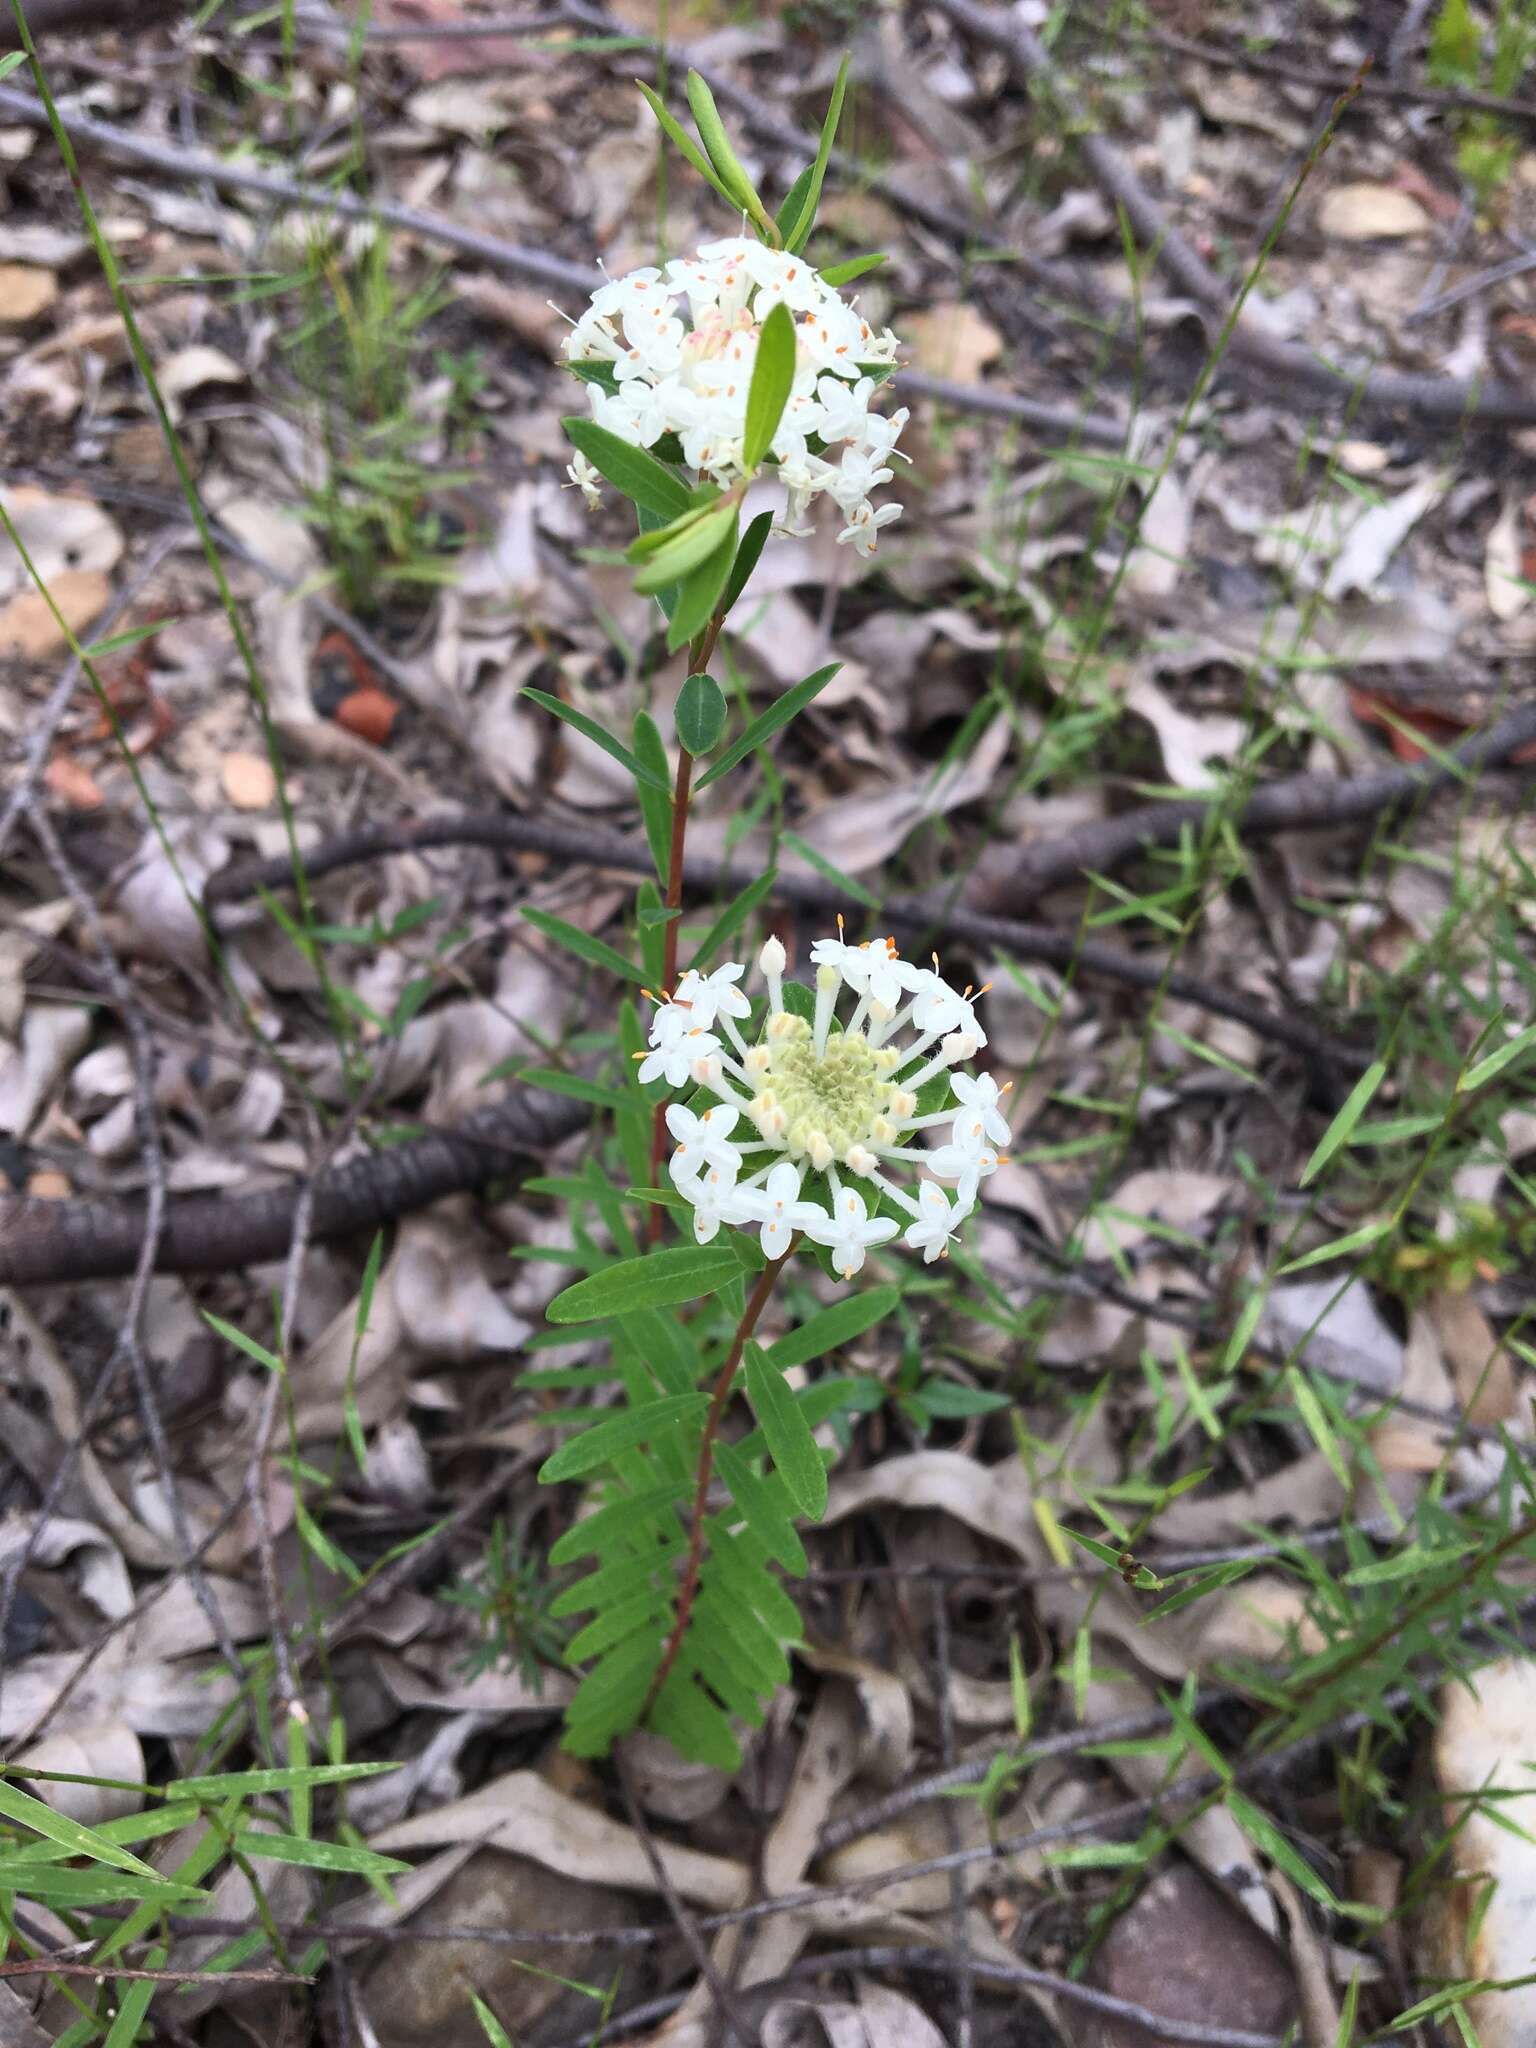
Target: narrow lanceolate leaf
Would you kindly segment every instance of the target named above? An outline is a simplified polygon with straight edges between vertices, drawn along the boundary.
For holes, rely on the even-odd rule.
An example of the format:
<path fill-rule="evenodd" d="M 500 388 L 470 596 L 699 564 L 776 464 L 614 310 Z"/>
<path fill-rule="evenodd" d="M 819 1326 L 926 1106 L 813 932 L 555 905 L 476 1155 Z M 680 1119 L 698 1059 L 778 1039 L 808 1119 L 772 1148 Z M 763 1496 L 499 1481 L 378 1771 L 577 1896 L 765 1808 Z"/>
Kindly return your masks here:
<path fill-rule="evenodd" d="M 689 70 L 686 80 L 686 93 L 702 142 L 720 182 L 732 195 L 737 206 L 759 222 L 765 219 L 762 201 L 731 145 L 712 94 L 706 82 L 697 71 Z"/>
<path fill-rule="evenodd" d="M 599 747 L 624 768 L 636 784 L 649 782 L 666 794 L 669 786 L 664 776 L 659 776 L 644 764 L 610 732 L 595 720 L 550 694 L 537 688 L 526 687 L 523 694 L 546 709 Z"/>
<path fill-rule="evenodd" d="M 755 910 L 770 894 L 777 879 L 777 869 L 770 869 L 745 887 L 721 913 L 701 942 L 694 956 L 694 965 L 703 970 L 713 961 L 719 949 L 742 928 Z"/>
<path fill-rule="evenodd" d="M 677 148 L 719 195 L 737 212 L 743 203 L 729 189 L 708 160 L 649 85 L 637 79 L 636 84 L 650 106 L 660 126 Z"/>
<path fill-rule="evenodd" d="M 120 1846 L 5 1780 L 0 1778 L 0 1817 L 65 1848 L 72 1855 L 87 1857 L 149 1881 L 158 1881 L 158 1872 Z"/>
<path fill-rule="evenodd" d="M 826 1508 L 828 1490 L 826 1468 L 804 1415 L 781 1374 L 757 1344 L 748 1344 L 746 1351 L 746 1383 L 749 1402 L 762 1429 L 774 1464 L 794 1504 L 807 1516 L 818 1520 Z"/>
<path fill-rule="evenodd" d="M 763 746 L 773 735 L 791 722 L 827 685 L 839 671 L 841 663 L 832 663 L 814 673 L 788 691 L 748 727 L 719 760 L 700 778 L 696 787 L 701 790 Z"/>
<path fill-rule="evenodd" d="M 639 1408 L 625 1409 L 570 1439 L 546 1460 L 538 1475 L 542 1483 L 554 1483 L 583 1475 L 631 1448 L 702 1417 L 708 1407 L 708 1397 L 700 1394 L 663 1398 Z"/>
<path fill-rule="evenodd" d="M 736 515 L 734 505 L 724 504 L 711 507 L 680 522 L 676 531 L 659 547 L 651 549 L 641 560 L 642 564 L 635 575 L 634 588 L 641 594 L 654 595 L 675 585 L 682 585 L 693 571 L 715 553 L 734 524 Z"/>
<path fill-rule="evenodd" d="M 545 1313 L 552 1323 L 571 1323 L 624 1314 L 641 1309 L 673 1306 L 715 1293 L 740 1274 L 740 1264 L 730 1247 L 689 1245 L 659 1250 L 642 1257 L 613 1264 L 565 1289 L 551 1301 Z"/>
<path fill-rule="evenodd" d="M 572 416 L 561 421 L 569 441 L 622 493 L 663 520 L 671 520 L 690 510 L 690 494 L 681 478 L 649 454 L 587 418 Z"/>
<path fill-rule="evenodd" d="M 797 252 L 803 248 L 814 226 L 824 178 L 834 143 L 844 101 L 850 59 L 845 56 L 839 69 L 822 129 L 816 158 L 813 165 L 801 210 L 795 222 L 783 230 L 786 250 Z"/>
<path fill-rule="evenodd" d="M 723 614 L 728 614 L 734 607 L 759 560 L 771 530 L 774 514 L 766 510 L 751 521 L 742 536 L 729 577 L 722 595 L 720 608 Z"/>
<path fill-rule="evenodd" d="M 782 302 L 773 307 L 762 324 L 747 401 L 742 456 L 744 469 L 750 473 L 758 467 L 769 451 L 791 391 L 796 367 L 796 342 L 793 316 Z"/>
<path fill-rule="evenodd" d="M 388 1877 L 403 1874 L 412 1867 L 408 1864 L 376 1852 L 341 1843 L 248 1828 L 239 1830 L 235 1837 L 236 1846 L 245 1854 L 253 1857 L 337 1873 L 374 1877 Z"/>
<path fill-rule="evenodd" d="M 672 826 L 672 798 L 668 780 L 669 762 L 658 728 L 649 714 L 643 711 L 637 714 L 634 725 L 635 752 L 651 773 L 637 788 L 647 840 L 659 879 L 664 882 L 668 874 Z M 661 782 L 660 790 L 653 785 L 652 774 Z"/>
<path fill-rule="evenodd" d="M 525 906 L 522 914 L 533 927 L 583 960 L 617 975 L 638 982 L 642 980 L 642 970 L 604 942 L 557 917 Z"/>
<path fill-rule="evenodd" d="M 882 252 L 870 252 L 825 269 L 820 273 L 825 283 L 837 289 L 872 271 L 886 262 L 888 257 Z"/>
<path fill-rule="evenodd" d="M 1339 1901 L 1324 1881 L 1281 1832 L 1274 1822 L 1241 1793 L 1230 1787 L 1226 1794 L 1226 1804 L 1232 1816 L 1249 1840 L 1298 1886 L 1329 1912 L 1339 1911 Z"/>
<path fill-rule="evenodd" d="M 718 683 L 706 674 L 692 674 L 685 679 L 675 704 L 674 719 L 679 743 L 695 758 L 712 750 L 718 742 L 727 714 L 726 701 Z"/>
<path fill-rule="evenodd" d="M 734 559 L 738 532 L 738 514 L 732 506 L 722 540 L 717 548 L 689 574 L 680 587 L 676 607 L 670 622 L 667 639 L 668 649 L 674 652 L 691 642 L 707 625 L 715 612 Z"/>
<path fill-rule="evenodd" d="M 794 179 L 776 215 L 776 223 L 782 240 L 786 238 L 787 230 L 797 224 L 803 212 L 814 172 L 814 165 L 807 165 Z"/>
<path fill-rule="evenodd" d="M 772 1555 L 795 1576 L 803 1576 L 808 1569 L 808 1560 L 789 1513 L 787 1495 L 780 1478 L 760 1479 L 751 1470 L 748 1462 L 729 1444 L 722 1439 L 715 1447 L 715 1461 L 730 1493 L 748 1526 Z"/>
<path fill-rule="evenodd" d="M 900 1297 L 897 1288 L 890 1286 L 875 1286 L 848 1293 L 827 1309 L 816 1313 L 769 1347 L 767 1356 L 780 1372 L 820 1356 L 860 1336 L 894 1310 Z"/>
<path fill-rule="evenodd" d="M 1459 1083 L 1458 1092 L 1469 1093 L 1479 1089 L 1512 1062 L 1536 1048 L 1536 1025 L 1527 1028 L 1494 1052 L 1479 1062 L 1464 1075 Z"/>
<path fill-rule="evenodd" d="M 1348 1141 L 1386 1075 L 1386 1064 L 1378 1061 L 1372 1064 L 1361 1077 L 1325 1133 L 1300 1176 L 1299 1186 L 1307 1185 Z"/>

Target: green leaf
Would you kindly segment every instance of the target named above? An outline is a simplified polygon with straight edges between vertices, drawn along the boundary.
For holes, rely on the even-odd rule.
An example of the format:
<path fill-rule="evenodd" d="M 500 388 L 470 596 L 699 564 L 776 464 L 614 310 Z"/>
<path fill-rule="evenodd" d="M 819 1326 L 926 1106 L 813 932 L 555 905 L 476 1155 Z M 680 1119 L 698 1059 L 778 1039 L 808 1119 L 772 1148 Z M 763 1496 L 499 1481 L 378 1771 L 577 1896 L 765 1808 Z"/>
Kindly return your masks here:
<path fill-rule="evenodd" d="M 281 1359 L 231 1324 L 207 1311 L 203 1311 L 204 1319 L 215 1332 L 256 1363 L 280 1375 L 284 1369 Z"/>
<path fill-rule="evenodd" d="M 529 1086 L 535 1086 L 552 1093 L 619 1111 L 631 1107 L 630 1098 L 617 1089 L 561 1070 L 541 1068 L 525 1068 L 515 1059 L 491 1070 L 484 1078 L 486 1082 L 510 1076 Z"/>
<path fill-rule="evenodd" d="M 355 1781 L 400 1768 L 399 1764 L 362 1762 L 258 1769 L 174 1780 L 165 1789 L 167 1794 L 204 1801 L 234 1797 L 245 1797 Z"/>
<path fill-rule="evenodd" d="M 679 1666 L 674 1666 L 656 1699 L 649 1718 L 651 1726 L 669 1740 L 683 1758 L 732 1772 L 741 1767 L 741 1753 L 726 1716 L 694 1682 L 692 1674 Z"/>
<path fill-rule="evenodd" d="M 676 701 L 674 717 L 678 738 L 682 746 L 695 757 L 708 752 L 717 744 L 727 716 L 726 701 L 718 683 L 707 674 L 694 674 L 685 679 Z"/>
<path fill-rule="evenodd" d="M 1378 1061 L 1372 1064 L 1361 1077 L 1326 1131 L 1301 1174 L 1298 1185 L 1305 1187 L 1348 1140 L 1386 1075 L 1386 1063 Z"/>
<path fill-rule="evenodd" d="M 605 477 L 634 502 L 667 522 L 692 509 L 688 488 L 678 476 L 650 455 L 588 418 L 573 416 L 562 419 L 564 431 L 572 443 Z"/>
<path fill-rule="evenodd" d="M 470 1995 L 473 2010 L 481 2028 L 492 2048 L 514 2048 L 513 2042 L 491 2008 L 477 1992 L 471 1990 Z"/>
<path fill-rule="evenodd" d="M 781 1373 L 832 1351 L 865 1333 L 894 1310 L 900 1299 L 898 1290 L 890 1285 L 868 1287 L 846 1295 L 767 1348 L 767 1358 Z"/>
<path fill-rule="evenodd" d="M 1393 1229 L 1393 1221 L 1389 1218 L 1375 1221 L 1350 1234 L 1327 1243 L 1280 1267 L 1277 1273 L 1282 1276 L 1352 1255 L 1375 1244 Z"/>
<path fill-rule="evenodd" d="M 634 587 L 639 594 L 655 595 L 675 585 L 686 585 L 686 579 L 720 547 L 728 531 L 734 527 L 737 515 L 735 504 L 715 505 L 679 524 L 677 531 L 652 553 L 645 557 L 634 579 Z"/>
<path fill-rule="evenodd" d="M 536 929 L 584 961 L 625 979 L 641 982 L 642 970 L 604 942 L 558 918 L 539 910 L 524 905 L 523 916 Z"/>
<path fill-rule="evenodd" d="M 669 867 L 673 809 L 669 783 L 669 762 L 659 730 L 649 713 L 642 711 L 635 717 L 634 738 L 637 755 L 660 781 L 661 789 L 654 787 L 651 774 L 637 788 L 647 840 L 659 880 L 665 882 Z"/>
<path fill-rule="evenodd" d="M 798 834 L 786 829 L 781 834 L 781 843 L 798 855 L 810 867 L 852 899 L 872 910 L 879 911 L 880 899 L 861 883 L 841 870 Z"/>
<path fill-rule="evenodd" d="M 729 190 L 706 157 L 668 110 L 653 89 L 644 82 L 636 80 L 636 84 L 647 101 L 664 132 L 690 163 L 736 213 L 742 209 L 742 201 Z"/>
<path fill-rule="evenodd" d="M 0 1816 L 65 1849 L 69 1854 L 86 1857 L 148 1881 L 159 1881 L 153 1868 L 96 1831 L 58 1811 L 4 1778 L 0 1778 Z M 4 1884 L 4 1865 L 0 1863 L 0 1884 Z"/>
<path fill-rule="evenodd" d="M 1431 31 L 1428 48 L 1428 66 L 1431 79 L 1439 85 L 1476 86 L 1479 78 L 1482 37 L 1466 0 L 1441 0 Z"/>
<path fill-rule="evenodd" d="M 793 316 L 786 304 L 775 305 L 762 323 L 747 400 L 742 453 L 743 468 L 749 473 L 755 470 L 768 454 L 790 393 L 796 370 L 796 340 Z"/>
<path fill-rule="evenodd" d="M 777 879 L 777 869 L 771 869 L 745 887 L 721 913 L 700 943 L 693 957 L 693 964 L 702 968 L 725 942 L 743 927 L 761 902 L 769 896 Z"/>
<path fill-rule="evenodd" d="M 672 1306 L 715 1293 L 741 1273 L 741 1266 L 731 1247 L 689 1245 L 662 1249 L 639 1258 L 612 1264 L 567 1288 L 550 1302 L 545 1313 L 550 1323 L 565 1324 L 624 1314 L 640 1309 Z"/>
<path fill-rule="evenodd" d="M 704 147 L 720 182 L 731 194 L 738 209 L 746 211 L 756 222 L 766 218 L 762 201 L 731 145 L 712 94 L 705 80 L 696 70 L 689 70 L 686 79 L 686 94 Z"/>
<path fill-rule="evenodd" d="M 1351 1483 L 1349 1467 L 1338 1440 L 1315 1390 L 1295 1366 L 1286 1368 L 1286 1381 L 1297 1409 L 1322 1454 L 1346 1493 Z"/>
<path fill-rule="evenodd" d="M 161 1879 L 134 1875 L 126 1871 L 33 1865 L 20 1858 L 0 1862 L 0 1898 L 23 1897 L 69 1910 L 94 1905 L 127 1901 L 155 1912 L 167 1908 L 185 1910 L 189 1902 L 207 1897 L 196 1888 Z"/>
<path fill-rule="evenodd" d="M 716 1463 L 744 1520 L 772 1556 L 778 1559 L 795 1577 L 803 1576 L 808 1569 L 808 1558 L 780 1495 L 784 1493 L 782 1481 L 757 1478 L 735 1447 L 721 1439 L 715 1450 Z"/>
<path fill-rule="evenodd" d="M 759 514 L 749 523 L 738 547 L 735 560 L 721 600 L 721 614 L 729 614 L 738 600 L 760 558 L 772 527 L 774 513 L 768 511 Z"/>
<path fill-rule="evenodd" d="M 1239 1791 L 1229 1786 L 1226 1795 L 1226 1804 L 1232 1816 L 1249 1840 L 1301 1889 L 1331 1913 L 1340 1911 L 1340 1903 L 1323 1880 L 1281 1833 L 1276 1825 Z"/>
<path fill-rule="evenodd" d="M 2 80 L 28 61 L 25 50 L 18 50 L 0 57 L 0 80 Z"/>
<path fill-rule="evenodd" d="M 607 729 L 596 721 L 547 692 L 528 685 L 522 694 L 539 704 L 599 747 L 623 767 L 637 784 L 649 782 L 664 793 L 670 791 L 665 775 L 659 777 L 649 769 Z"/>
<path fill-rule="evenodd" d="M 822 129 L 816 158 L 811 170 L 808 188 L 799 213 L 792 227 L 784 230 L 785 249 L 795 254 L 803 248 L 814 226 L 824 178 L 834 143 L 844 101 L 850 59 L 845 55 L 839 69 Z"/>
<path fill-rule="evenodd" d="M 733 505 L 722 540 L 716 550 L 697 566 L 682 584 L 667 635 L 668 650 L 674 652 L 691 642 L 707 625 L 715 611 L 734 559 L 738 527 L 738 513 Z"/>
<path fill-rule="evenodd" d="M 240 1828 L 235 1837 L 236 1846 L 247 1856 L 335 1873 L 372 1877 L 390 1877 L 404 1874 L 412 1868 L 409 1864 L 361 1847 L 251 1828 Z"/>
<path fill-rule="evenodd" d="M 782 1376 L 758 1344 L 748 1343 L 745 1354 L 746 1385 L 749 1402 L 762 1429 L 775 1467 L 797 1507 L 808 1517 L 818 1520 L 825 1511 L 828 1492 L 827 1476 L 822 1457 L 799 1406 Z"/>
<path fill-rule="evenodd" d="M 868 253 L 827 268 L 820 273 L 824 282 L 835 288 L 843 286 L 876 269 L 888 260 L 884 253 Z"/>
<path fill-rule="evenodd" d="M 701 790 L 733 768 L 789 723 L 814 700 L 839 671 L 841 663 L 831 663 L 808 677 L 778 698 L 773 705 L 756 719 L 726 752 L 700 779 L 696 787 Z"/>
<path fill-rule="evenodd" d="M 788 225 L 797 223 L 804 209 L 805 202 L 811 188 L 814 166 L 806 165 L 793 181 L 776 214 L 776 224 L 783 240 Z"/>
<path fill-rule="evenodd" d="M 666 1397 L 639 1408 L 621 1410 L 569 1440 L 547 1459 L 538 1474 L 541 1483 L 552 1483 L 579 1476 L 607 1462 L 625 1450 L 679 1427 L 683 1422 L 701 1419 L 709 1405 L 705 1394 Z M 558 1418 L 562 1423 L 574 1419 L 569 1413 Z"/>
<path fill-rule="evenodd" d="M 1506 1043 L 1463 1075 L 1457 1088 L 1458 1093 L 1473 1093 L 1520 1056 L 1536 1047 L 1536 1026 L 1531 1026 Z"/>

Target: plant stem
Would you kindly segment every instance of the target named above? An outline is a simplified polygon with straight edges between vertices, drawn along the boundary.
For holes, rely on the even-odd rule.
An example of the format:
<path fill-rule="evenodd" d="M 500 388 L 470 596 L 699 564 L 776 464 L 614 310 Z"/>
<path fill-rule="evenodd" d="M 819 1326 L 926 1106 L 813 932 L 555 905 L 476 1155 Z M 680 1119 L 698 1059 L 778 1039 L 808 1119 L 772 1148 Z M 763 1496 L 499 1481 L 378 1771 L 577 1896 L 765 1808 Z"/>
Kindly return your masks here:
<path fill-rule="evenodd" d="M 678 1597 L 677 1612 L 639 1717 L 643 1722 L 664 1685 L 680 1651 L 690 1621 L 702 1567 L 705 1510 L 712 1473 L 714 1448 L 744 1351 L 781 1271 L 796 1247 L 794 1239 L 782 1257 L 766 1265 L 745 1306 L 728 1353 L 715 1382 L 702 1433 L 690 1520 L 686 1561 Z"/>
<path fill-rule="evenodd" d="M 693 757 L 680 745 L 672 802 L 672 826 L 666 898 L 666 906 L 676 914 L 669 918 L 664 928 L 663 997 L 669 999 L 676 985 L 680 918 L 684 873 L 684 854 Z M 651 1186 L 658 1186 L 666 1144 L 665 1101 L 657 1101 L 653 1111 L 650 1163 Z M 658 1204 L 651 1208 L 647 1227 L 648 1241 L 654 1245 L 661 1237 L 666 1212 Z"/>
<path fill-rule="evenodd" d="M 665 907 L 681 913 L 687 824 L 693 756 L 680 745 L 672 803 L 672 825 Z M 716 614 L 689 648 L 689 674 L 704 674 L 715 649 L 723 622 L 723 615 Z M 680 916 L 673 915 L 664 927 L 663 993 L 669 999 L 676 985 Z M 650 1169 L 651 1185 L 659 1186 L 666 1141 L 665 1102 L 658 1102 L 653 1112 Z M 651 1207 L 647 1228 L 648 1243 L 654 1244 L 660 1241 L 666 1214 L 659 1205 Z"/>

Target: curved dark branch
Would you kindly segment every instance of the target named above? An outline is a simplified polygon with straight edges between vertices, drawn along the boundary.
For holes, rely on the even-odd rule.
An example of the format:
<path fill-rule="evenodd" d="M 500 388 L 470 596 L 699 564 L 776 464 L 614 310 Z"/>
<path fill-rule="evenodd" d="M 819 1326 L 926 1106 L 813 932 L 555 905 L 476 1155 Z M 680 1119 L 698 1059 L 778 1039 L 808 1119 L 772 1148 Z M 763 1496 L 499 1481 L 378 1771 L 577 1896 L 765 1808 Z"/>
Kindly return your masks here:
<path fill-rule="evenodd" d="M 354 1159 L 319 1176 L 314 1185 L 310 1237 L 317 1242 L 375 1228 L 442 1198 L 509 1172 L 515 1161 L 544 1151 L 580 1128 L 591 1112 L 581 1103 L 530 1088 L 469 1117 L 458 1126 Z M 143 1235 L 142 1205 L 126 1200 L 51 1201 L 0 1195 L 0 1285 L 35 1285 L 123 1276 L 132 1270 Z M 303 1182 L 291 1180 L 249 1195 L 190 1195 L 167 1205 L 155 1270 L 185 1274 L 228 1270 L 284 1256 Z"/>

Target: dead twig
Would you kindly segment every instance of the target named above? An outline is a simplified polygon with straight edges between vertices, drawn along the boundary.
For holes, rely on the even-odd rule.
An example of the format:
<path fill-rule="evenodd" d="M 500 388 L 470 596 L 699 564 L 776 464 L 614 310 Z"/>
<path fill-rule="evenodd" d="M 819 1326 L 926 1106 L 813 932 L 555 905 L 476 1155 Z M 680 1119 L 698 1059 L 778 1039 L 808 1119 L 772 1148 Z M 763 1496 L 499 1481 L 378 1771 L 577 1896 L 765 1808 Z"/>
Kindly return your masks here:
<path fill-rule="evenodd" d="M 1523 705 L 1461 743 L 1447 758 L 1457 767 L 1430 762 L 1340 777 L 1304 774 L 1278 779 L 1257 789 L 1225 820 L 1242 840 L 1264 839 L 1286 831 L 1328 830 L 1381 817 L 1463 785 L 1466 776 L 1503 765 L 1536 741 L 1536 702 Z M 1142 806 L 1114 818 L 1085 824 L 1033 845 L 1009 848 L 997 865 L 997 903 L 1031 900 L 1043 891 L 1099 873 L 1108 873 L 1154 848 L 1176 845 L 1187 829 L 1199 834 L 1221 807 L 1221 796 L 1164 801 Z"/>
<path fill-rule="evenodd" d="M 1156 990 L 1244 1023 L 1260 1035 L 1300 1053 L 1317 1067 L 1364 1068 L 1366 1057 L 1301 1020 L 1183 973 L 1167 971 L 1157 960 L 1086 938 L 1066 928 L 1022 922 L 953 904 L 936 891 L 930 895 L 885 897 L 877 914 L 880 921 L 1147 990 Z M 461 843 L 541 852 L 558 859 L 635 873 L 652 872 L 650 850 L 626 836 L 501 813 L 453 814 L 391 826 L 360 828 L 306 854 L 306 869 L 311 878 L 388 853 Z M 283 861 L 243 863 L 211 879 L 204 896 L 209 907 L 291 884 L 291 871 Z M 779 873 L 773 887 L 774 899 L 828 916 L 847 911 L 846 896 L 834 883 L 804 873 Z M 759 869 L 689 855 L 684 864 L 685 881 L 701 893 L 730 897 L 761 876 Z"/>
<path fill-rule="evenodd" d="M 1156 263 L 1216 321 L 1226 315 L 1235 293 L 1180 230 L 1172 225 L 1120 152 L 1096 127 L 1086 106 L 1063 78 L 1058 64 L 1037 35 L 1010 12 L 978 5 L 975 0 L 935 0 L 935 5 L 961 32 L 1003 55 L 1021 78 L 1039 87 L 1050 98 L 1096 184 L 1123 214 Z M 1358 407 L 1407 411 L 1421 418 L 1472 424 L 1530 424 L 1536 421 L 1536 397 L 1512 386 L 1374 368 L 1367 363 L 1339 368 L 1308 349 L 1278 339 L 1242 318 L 1231 329 L 1226 355 L 1269 373 L 1271 396 L 1320 395 Z"/>

